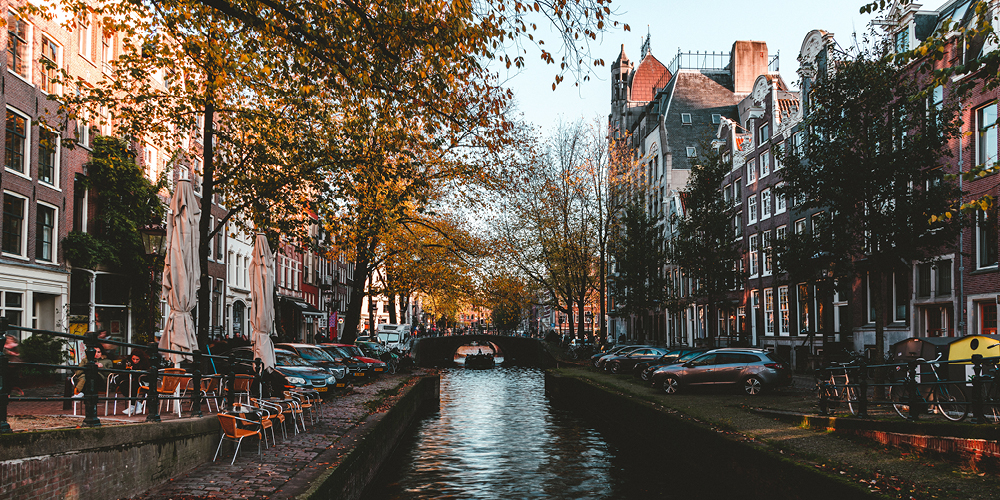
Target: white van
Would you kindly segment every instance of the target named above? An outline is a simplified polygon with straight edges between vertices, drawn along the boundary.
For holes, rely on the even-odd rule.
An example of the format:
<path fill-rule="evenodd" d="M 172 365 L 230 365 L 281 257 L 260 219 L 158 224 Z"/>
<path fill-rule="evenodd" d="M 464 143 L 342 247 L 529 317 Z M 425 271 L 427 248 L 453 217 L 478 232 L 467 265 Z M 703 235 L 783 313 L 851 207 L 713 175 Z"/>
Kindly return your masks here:
<path fill-rule="evenodd" d="M 376 334 L 380 342 L 390 349 L 397 348 L 401 350 L 405 350 L 404 345 L 410 336 L 411 330 L 410 325 L 404 324 L 391 324 L 385 323 L 383 324 L 378 324 L 376 330 Z"/>

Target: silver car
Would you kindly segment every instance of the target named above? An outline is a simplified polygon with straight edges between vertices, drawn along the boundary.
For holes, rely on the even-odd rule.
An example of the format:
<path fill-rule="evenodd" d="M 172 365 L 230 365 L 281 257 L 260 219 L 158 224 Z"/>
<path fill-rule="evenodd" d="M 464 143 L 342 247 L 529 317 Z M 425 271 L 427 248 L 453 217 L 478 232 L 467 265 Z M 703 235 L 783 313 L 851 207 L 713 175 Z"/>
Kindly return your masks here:
<path fill-rule="evenodd" d="M 790 385 L 792 381 L 792 373 L 788 364 L 775 359 L 772 354 L 765 350 L 745 348 L 724 348 L 709 351 L 685 363 L 664 366 L 654 372 L 651 378 L 653 387 L 661 388 L 666 394 L 675 394 L 684 387 L 711 386 L 739 386 L 747 395 L 757 395 L 766 388 Z"/>

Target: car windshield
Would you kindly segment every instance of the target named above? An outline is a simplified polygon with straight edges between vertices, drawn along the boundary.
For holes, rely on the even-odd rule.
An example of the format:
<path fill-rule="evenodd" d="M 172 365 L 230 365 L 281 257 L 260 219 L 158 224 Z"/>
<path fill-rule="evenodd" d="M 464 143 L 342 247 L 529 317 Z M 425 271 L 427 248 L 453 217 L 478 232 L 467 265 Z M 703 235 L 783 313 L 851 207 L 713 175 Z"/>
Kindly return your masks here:
<path fill-rule="evenodd" d="M 355 346 L 344 346 L 339 348 L 349 356 L 356 357 L 364 357 L 364 354 L 359 347 Z"/>
<path fill-rule="evenodd" d="M 343 346 L 327 346 L 323 348 L 328 354 L 334 357 L 345 358 L 352 357 Z"/>
<path fill-rule="evenodd" d="M 677 358 L 676 361 L 680 363 L 686 362 L 700 355 L 704 354 L 704 351 L 692 351 Z"/>
<path fill-rule="evenodd" d="M 322 362 L 333 361 L 333 358 L 320 348 L 300 348 L 297 353 L 303 358 L 309 361 L 318 361 Z"/>
<path fill-rule="evenodd" d="M 400 337 L 398 333 L 387 333 L 383 332 L 378 334 L 379 339 L 383 342 L 388 343 L 395 343 L 399 342 Z"/>
<path fill-rule="evenodd" d="M 276 365 L 281 366 L 311 366 L 306 361 L 299 357 L 295 355 L 288 353 L 280 352 L 276 352 Z"/>
<path fill-rule="evenodd" d="M 373 343 L 367 342 L 362 342 L 357 345 L 360 349 L 366 356 L 375 358 L 379 357 L 379 354 L 381 349 L 376 347 L 378 345 Z"/>

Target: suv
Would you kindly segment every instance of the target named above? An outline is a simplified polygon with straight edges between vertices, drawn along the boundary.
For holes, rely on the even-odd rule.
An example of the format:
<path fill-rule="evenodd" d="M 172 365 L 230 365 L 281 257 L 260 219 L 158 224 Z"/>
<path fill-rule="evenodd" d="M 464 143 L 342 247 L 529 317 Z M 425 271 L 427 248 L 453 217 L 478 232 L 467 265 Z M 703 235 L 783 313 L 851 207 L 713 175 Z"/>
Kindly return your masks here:
<path fill-rule="evenodd" d="M 285 390 L 293 388 L 313 389 L 325 395 L 329 393 L 329 388 L 337 386 L 337 377 L 328 371 L 311 365 L 293 352 L 275 348 L 276 367 L 272 372 L 265 374 L 264 378 L 271 390 L 272 394 L 280 394 Z M 238 374 L 254 374 L 254 354 L 251 347 L 238 347 L 221 355 L 225 356 L 232 354 L 235 358 L 235 363 L 231 370 Z M 228 360 L 217 360 L 218 372 L 225 374 L 230 371 Z"/>
<path fill-rule="evenodd" d="M 344 388 L 347 384 L 347 380 L 351 379 L 353 374 L 353 368 L 336 360 L 320 347 L 314 345 L 298 343 L 280 343 L 275 345 L 275 348 L 285 349 L 293 352 L 312 365 L 325 369 L 334 375 L 337 379 L 336 388 Z"/>
<path fill-rule="evenodd" d="M 756 395 L 768 388 L 791 385 L 792 375 L 790 367 L 784 362 L 774 359 L 772 354 L 765 350 L 746 348 L 722 348 L 708 351 L 686 362 L 664 366 L 656 370 L 651 377 L 652 385 L 660 388 L 667 394 L 675 394 L 684 387 L 707 386 L 739 386 L 747 395 Z"/>

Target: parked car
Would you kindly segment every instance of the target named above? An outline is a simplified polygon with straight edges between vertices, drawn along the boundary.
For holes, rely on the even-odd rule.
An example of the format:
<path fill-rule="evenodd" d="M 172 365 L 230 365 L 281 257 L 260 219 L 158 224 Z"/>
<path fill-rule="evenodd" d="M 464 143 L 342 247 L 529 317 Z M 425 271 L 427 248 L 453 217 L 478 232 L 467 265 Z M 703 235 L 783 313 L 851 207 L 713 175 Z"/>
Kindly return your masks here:
<path fill-rule="evenodd" d="M 621 345 L 612 346 L 608 348 L 596 353 L 591 356 L 591 363 L 594 367 L 598 367 L 598 362 L 600 358 L 608 355 L 612 355 L 617 353 L 628 347 L 632 347 L 631 345 L 619 344 Z"/>
<path fill-rule="evenodd" d="M 376 335 L 381 343 L 390 349 L 395 348 L 401 350 L 406 350 L 404 345 L 409 338 L 411 330 L 411 326 L 407 324 L 395 324 L 383 323 L 376 326 Z"/>
<path fill-rule="evenodd" d="M 355 346 L 359 348 L 366 357 L 377 359 L 387 363 L 391 360 L 399 360 L 399 354 L 394 353 L 384 346 L 376 342 L 360 341 L 356 341 Z"/>
<path fill-rule="evenodd" d="M 596 367 L 600 369 L 606 369 L 606 362 L 613 357 L 625 355 L 639 349 L 656 347 L 649 345 L 628 345 L 617 351 L 606 354 L 598 358 L 595 364 Z"/>
<path fill-rule="evenodd" d="M 747 395 L 756 395 L 768 388 L 790 385 L 792 381 L 792 374 L 789 365 L 773 358 L 769 352 L 761 349 L 739 348 L 723 348 L 708 351 L 689 361 L 664 366 L 656 370 L 651 377 L 652 385 L 671 395 L 684 388 L 702 386 L 739 386 Z"/>
<path fill-rule="evenodd" d="M 330 387 L 336 387 L 338 380 L 335 375 L 324 369 L 313 366 L 293 352 L 275 348 L 276 365 L 275 370 L 265 375 L 265 385 L 270 388 L 272 394 L 280 394 L 285 390 L 296 388 L 306 388 L 313 389 L 325 395 L 330 393 Z M 238 374 L 254 374 L 254 355 L 251 347 L 245 346 L 235 348 L 222 354 L 224 356 L 231 354 L 235 357 L 235 363 L 231 369 Z M 216 361 L 219 372 L 225 374 L 230 371 L 228 360 L 217 360 Z"/>
<path fill-rule="evenodd" d="M 698 348 L 686 347 L 682 348 L 672 349 L 659 358 L 652 360 L 638 362 L 633 368 L 633 376 L 647 381 L 649 380 L 649 375 L 655 370 L 646 370 L 653 366 L 671 364 L 675 362 L 681 357 L 692 353 L 696 354 L 708 351 L 708 348 Z M 690 359 L 694 356 L 689 356 L 685 361 Z"/>
<path fill-rule="evenodd" d="M 353 380 L 357 377 L 355 374 L 355 370 L 367 371 L 365 366 L 357 367 L 336 360 L 320 347 L 315 345 L 299 343 L 279 343 L 274 347 L 291 351 L 303 358 L 312 365 L 325 369 L 336 376 L 338 380 L 338 388 L 346 387 L 348 380 Z"/>
<path fill-rule="evenodd" d="M 348 344 L 325 343 L 320 346 L 326 353 L 335 359 L 351 367 L 360 371 L 364 375 L 350 375 L 362 379 L 369 379 L 377 375 L 385 372 L 385 363 L 380 360 L 367 357 L 366 358 L 356 346 Z"/>
<path fill-rule="evenodd" d="M 666 348 L 654 347 L 649 347 L 632 350 L 626 354 L 620 353 L 605 360 L 605 366 L 607 370 L 614 374 L 624 373 L 632 369 L 636 363 L 643 361 L 649 361 L 660 358 L 667 352 Z"/>

